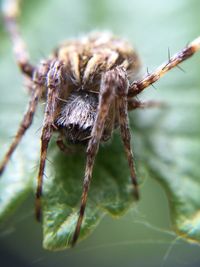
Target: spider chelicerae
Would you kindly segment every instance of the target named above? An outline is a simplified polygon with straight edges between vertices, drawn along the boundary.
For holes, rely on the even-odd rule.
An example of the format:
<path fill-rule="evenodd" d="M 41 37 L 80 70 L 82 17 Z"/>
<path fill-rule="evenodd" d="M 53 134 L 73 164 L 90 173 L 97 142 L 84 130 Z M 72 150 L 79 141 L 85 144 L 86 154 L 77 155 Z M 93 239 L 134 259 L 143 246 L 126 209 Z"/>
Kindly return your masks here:
<path fill-rule="evenodd" d="M 136 52 L 129 43 L 109 33 L 93 33 L 76 40 L 69 40 L 60 45 L 47 60 L 41 61 L 38 66 L 33 66 L 29 61 L 29 57 L 24 43 L 19 31 L 17 21 L 19 10 L 19 0 L 6 0 L 3 9 L 5 25 L 12 40 L 16 60 L 23 74 L 29 79 L 30 95 L 29 105 L 15 136 L 0 166 L 0 174 L 2 174 L 10 158 L 26 131 L 31 125 L 39 100 L 44 99 L 46 103 L 41 138 L 41 149 L 39 171 L 37 180 L 36 201 L 36 219 L 41 220 L 41 207 L 42 185 L 48 146 L 50 139 L 55 131 L 59 134 L 57 141 L 59 148 L 64 151 L 68 149 L 65 143 L 83 143 L 86 147 L 86 155 L 87 155 L 80 209 L 75 231 L 70 244 L 75 244 L 79 236 L 84 214 L 95 158 L 99 148 L 99 144 L 110 139 L 114 129 L 119 128 L 129 167 L 135 198 L 139 198 L 136 174 L 134 164 L 128 117 L 128 110 L 159 105 L 155 102 L 139 102 L 136 97 L 146 88 L 154 83 L 168 71 L 190 57 L 200 49 L 200 36 L 151 73 L 147 73 L 141 80 L 135 80 L 140 66 L 139 59 Z"/>

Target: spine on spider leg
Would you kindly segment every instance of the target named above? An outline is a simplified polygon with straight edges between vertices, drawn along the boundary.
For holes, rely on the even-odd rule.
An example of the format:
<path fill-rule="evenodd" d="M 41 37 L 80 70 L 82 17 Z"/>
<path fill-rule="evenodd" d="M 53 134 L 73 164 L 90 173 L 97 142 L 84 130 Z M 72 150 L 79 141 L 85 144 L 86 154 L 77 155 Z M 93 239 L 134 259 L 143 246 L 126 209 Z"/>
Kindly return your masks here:
<path fill-rule="evenodd" d="M 130 88 L 128 96 L 131 97 L 135 96 L 141 92 L 150 85 L 156 82 L 157 81 L 164 75 L 173 68 L 177 66 L 181 63 L 189 58 L 198 51 L 200 50 L 200 36 L 199 36 L 190 43 L 183 49 L 171 57 L 170 57 L 168 61 L 164 63 L 151 73 L 147 73 L 147 74 L 142 80 L 138 81 L 134 81 Z"/>
<path fill-rule="evenodd" d="M 20 1 L 18 0 L 3 0 L 2 5 L 2 10 L 4 22 L 6 28 L 9 34 L 13 44 L 13 48 L 16 59 L 17 62 L 22 72 L 30 77 L 33 77 L 34 67 L 29 62 L 29 55 L 27 51 L 26 46 L 21 36 L 18 25 L 17 20 L 18 17 L 20 12 L 19 13 L 20 7 Z"/>

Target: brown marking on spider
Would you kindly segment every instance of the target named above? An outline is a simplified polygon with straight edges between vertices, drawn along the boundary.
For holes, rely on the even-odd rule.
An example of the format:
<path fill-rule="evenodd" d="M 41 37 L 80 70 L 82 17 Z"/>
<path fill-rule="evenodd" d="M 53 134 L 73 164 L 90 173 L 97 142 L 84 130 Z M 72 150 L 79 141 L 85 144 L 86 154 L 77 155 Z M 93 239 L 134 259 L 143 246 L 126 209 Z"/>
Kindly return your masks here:
<path fill-rule="evenodd" d="M 128 114 L 128 110 L 133 110 L 137 108 L 142 108 L 159 106 L 163 103 L 150 102 L 142 103 L 135 98 L 135 97 L 150 85 L 154 83 L 162 76 L 171 69 L 190 57 L 200 49 L 200 36 L 151 73 L 147 73 L 143 79 L 139 80 L 134 80 L 139 69 L 140 65 L 138 57 L 135 51 L 129 43 L 108 33 L 94 33 L 79 39 L 65 42 L 45 61 L 41 62 L 38 66 L 34 66 L 29 62 L 29 58 L 22 38 L 19 32 L 16 20 L 19 12 L 19 1 L 15 0 L 7 0 L 4 6 L 4 18 L 5 24 L 12 40 L 16 60 L 23 74 L 30 80 L 29 85 L 31 85 L 31 95 L 29 104 L 15 137 L 8 150 L 0 166 L 0 173 L 2 174 L 12 154 L 21 140 L 26 131 L 30 127 L 39 99 L 45 99 L 46 103 L 41 138 L 41 149 L 40 162 L 36 195 L 36 216 L 39 221 L 41 218 L 41 202 L 43 178 L 48 146 L 50 140 L 54 132 L 59 132 L 59 138 L 57 143 L 61 150 L 65 151 L 64 140 L 74 143 L 84 143 L 87 147 L 86 152 L 87 156 L 79 216 L 74 234 L 71 241 L 72 246 L 75 244 L 79 236 L 86 206 L 88 192 L 93 170 L 95 157 L 98 151 L 100 143 L 106 141 L 111 138 L 113 130 L 119 127 L 130 171 L 135 197 L 139 198 L 136 174 L 134 165 L 133 152 L 131 146 L 131 135 L 129 127 Z"/>

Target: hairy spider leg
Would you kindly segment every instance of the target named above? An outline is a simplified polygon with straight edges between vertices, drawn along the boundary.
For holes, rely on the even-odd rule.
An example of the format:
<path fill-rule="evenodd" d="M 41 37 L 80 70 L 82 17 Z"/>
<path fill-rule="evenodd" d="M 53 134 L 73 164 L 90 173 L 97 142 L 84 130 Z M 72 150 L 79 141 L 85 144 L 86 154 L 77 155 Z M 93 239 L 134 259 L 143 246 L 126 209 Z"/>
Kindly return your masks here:
<path fill-rule="evenodd" d="M 71 147 L 66 145 L 63 139 L 62 135 L 59 135 L 57 138 L 56 143 L 58 147 L 60 150 L 61 151 L 65 154 L 68 155 L 72 153 L 74 153 L 74 151 Z"/>
<path fill-rule="evenodd" d="M 39 171 L 37 179 L 37 184 L 36 197 L 35 210 L 36 218 L 39 222 L 41 219 L 41 202 L 42 190 L 43 178 L 46 160 L 48 145 L 53 133 L 55 115 L 57 106 L 57 99 L 59 96 L 59 92 L 61 87 L 62 81 L 61 82 L 62 76 L 62 68 L 63 64 L 60 61 L 56 60 L 51 63 L 47 76 L 47 98 L 44 117 L 42 129 L 41 140 L 40 163 L 39 167 Z"/>
<path fill-rule="evenodd" d="M 154 71 L 151 74 L 147 73 L 145 77 L 142 79 L 138 81 L 134 81 L 130 87 L 128 93 L 128 97 L 133 97 L 137 95 L 150 85 L 154 83 L 160 79 L 161 77 L 173 68 L 177 66 L 182 62 L 188 59 L 189 58 L 198 51 L 200 50 L 200 36 L 194 40 L 190 43 L 183 49 L 171 57 L 170 57 L 168 61 L 164 63 L 160 66 Z"/>
<path fill-rule="evenodd" d="M 124 69 L 117 67 L 114 69 L 106 72 L 102 77 L 100 88 L 99 102 L 98 106 L 97 115 L 91 134 L 91 138 L 89 141 L 87 149 L 87 159 L 86 164 L 85 175 L 83 185 L 83 190 L 81 200 L 81 204 L 79 212 L 79 215 L 75 231 L 71 242 L 72 246 L 74 246 L 79 236 L 85 210 L 87 198 L 89 187 L 91 180 L 95 157 L 98 151 L 99 145 L 104 128 L 104 124 L 110 108 L 111 103 L 117 98 L 119 110 L 121 133 L 131 173 L 131 177 L 135 188 L 135 194 L 138 199 L 139 196 L 137 188 L 137 183 L 133 161 L 133 157 L 131 148 L 130 143 L 130 132 L 128 128 L 127 107 L 127 102 L 126 97 L 128 90 L 128 82 Z M 121 96 L 123 98 L 120 100 Z"/>
<path fill-rule="evenodd" d="M 115 80 L 116 78 L 116 74 L 114 70 L 106 72 L 102 77 L 101 84 L 100 83 L 99 102 L 97 112 L 97 114 L 91 134 L 91 138 L 89 141 L 86 152 L 87 156 L 85 172 L 82 195 L 81 200 L 81 204 L 79 212 L 79 215 L 74 234 L 72 238 L 71 245 L 74 246 L 79 236 L 82 222 L 83 220 L 86 204 L 89 187 L 91 181 L 93 168 L 96 154 L 97 154 L 100 142 L 104 127 L 105 121 L 107 117 L 111 104 L 114 100 L 115 95 L 114 92 L 117 86 L 118 86 Z"/>
<path fill-rule="evenodd" d="M 132 182 L 134 189 L 134 194 L 137 200 L 138 198 L 139 200 L 139 195 L 138 186 L 135 168 L 134 164 L 133 153 L 131 146 L 131 135 L 129 127 L 128 110 L 128 103 L 127 98 L 129 83 L 126 75 L 126 71 L 121 68 L 116 68 L 116 69 L 118 81 L 118 87 L 116 93 L 116 108 L 119 114 L 119 123 L 121 135 L 125 151 L 126 157 L 128 161 L 131 177 Z"/>
<path fill-rule="evenodd" d="M 8 162 L 19 143 L 29 127 L 31 126 L 35 113 L 37 106 L 38 103 L 44 90 L 45 78 L 47 73 L 49 69 L 49 65 L 48 62 L 42 62 L 38 68 L 34 71 L 33 79 L 32 81 L 30 80 L 31 91 L 31 95 L 28 106 L 27 111 L 26 111 L 18 129 L 13 141 L 10 146 L 4 157 L 1 164 L 0 165 L 0 176 L 3 172 Z"/>
<path fill-rule="evenodd" d="M 12 142 L 2 161 L 0 165 L 0 176 L 3 172 L 8 162 L 19 143 L 24 135 L 27 129 L 31 126 L 36 109 L 41 93 L 42 92 L 41 87 L 36 84 L 34 84 L 30 100 L 28 106 L 27 110 L 21 122 L 13 141 Z"/>
<path fill-rule="evenodd" d="M 5 25 L 9 34 L 13 44 L 13 48 L 17 63 L 23 73 L 28 76 L 32 78 L 35 68 L 29 61 L 29 55 L 27 51 L 25 43 L 22 38 L 19 29 L 17 21 L 20 11 L 20 0 L 4 0 L 3 3 L 2 8 Z"/>
<path fill-rule="evenodd" d="M 161 101 L 151 101 L 153 100 L 147 101 L 141 101 L 134 98 L 132 99 L 128 99 L 128 110 L 130 111 L 138 108 L 142 109 L 151 108 L 160 108 L 165 107 L 168 105 L 165 102 Z"/>
<path fill-rule="evenodd" d="M 62 138 L 62 136 L 59 136 L 56 141 L 56 143 L 59 148 L 62 152 L 67 154 L 68 153 L 69 153 L 68 147 L 66 146 Z"/>
<path fill-rule="evenodd" d="M 9 160 L 17 146 L 21 140 L 26 131 L 30 126 L 32 122 L 36 109 L 39 100 L 43 90 L 43 83 L 44 77 L 47 72 L 47 66 L 44 62 L 38 70 L 33 65 L 29 63 L 29 56 L 24 42 L 21 36 L 18 25 L 17 20 L 19 14 L 20 7 L 19 9 L 20 4 L 20 0 L 8 0 L 3 2 L 2 8 L 5 25 L 10 36 L 13 44 L 13 48 L 16 60 L 23 74 L 27 75 L 30 79 L 29 82 L 31 86 L 31 96 L 27 110 L 21 122 L 17 132 L 14 139 L 5 155 L 3 160 L 0 166 L 0 174 L 2 174 Z"/>

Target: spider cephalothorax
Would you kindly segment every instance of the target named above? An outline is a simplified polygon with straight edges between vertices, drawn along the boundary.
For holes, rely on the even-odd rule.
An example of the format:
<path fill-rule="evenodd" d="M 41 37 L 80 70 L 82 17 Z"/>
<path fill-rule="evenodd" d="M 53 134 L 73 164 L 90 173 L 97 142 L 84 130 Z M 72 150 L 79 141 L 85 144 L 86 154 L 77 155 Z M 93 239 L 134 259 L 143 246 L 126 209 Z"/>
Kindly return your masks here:
<path fill-rule="evenodd" d="M 139 195 L 131 145 L 131 137 L 128 119 L 128 110 L 132 110 L 136 108 L 141 108 L 158 105 L 153 102 L 142 103 L 134 98 L 150 85 L 157 81 L 161 76 L 174 67 L 191 56 L 200 49 L 200 36 L 183 49 L 151 73 L 147 73 L 142 80 L 136 80 L 136 75 L 140 64 L 136 53 L 129 43 L 109 33 L 94 33 L 76 40 L 68 41 L 59 46 L 55 51 L 47 60 L 43 61 L 37 66 L 33 66 L 29 61 L 25 45 L 19 33 L 18 26 L 16 20 L 19 6 L 19 1 L 15 0 L 6 0 L 4 8 L 4 16 L 5 24 L 13 42 L 14 50 L 18 65 L 25 76 L 29 79 L 29 83 L 31 95 L 28 108 L 20 125 L 15 137 L 8 150 L 0 166 L 0 173 L 2 173 L 12 154 L 26 131 L 31 125 L 39 99 L 46 99 L 46 104 L 42 129 L 40 162 L 36 195 L 36 218 L 41 219 L 41 207 L 42 185 L 44 171 L 48 145 L 53 133 L 57 132 L 59 136 L 57 143 L 62 150 L 65 150 L 65 142 L 74 143 L 82 143 L 86 145 L 86 152 L 87 156 L 80 210 L 76 227 L 72 240 L 72 246 L 77 241 L 80 231 L 85 209 L 90 182 L 91 180 L 95 157 L 98 151 L 100 143 L 109 139 L 112 135 L 113 130 L 119 126 L 120 132 L 128 163 L 135 196 L 138 200 Z"/>

